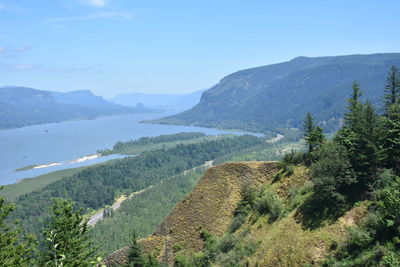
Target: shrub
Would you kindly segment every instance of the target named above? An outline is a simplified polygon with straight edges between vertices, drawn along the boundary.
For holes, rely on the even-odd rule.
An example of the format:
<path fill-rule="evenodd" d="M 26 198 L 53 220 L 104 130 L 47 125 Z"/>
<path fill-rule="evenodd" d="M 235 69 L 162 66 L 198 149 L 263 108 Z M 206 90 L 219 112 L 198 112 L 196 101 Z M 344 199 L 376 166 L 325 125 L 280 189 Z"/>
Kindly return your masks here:
<path fill-rule="evenodd" d="M 238 213 L 233 219 L 230 226 L 230 231 L 231 233 L 234 232 L 240 228 L 246 220 L 247 216 L 247 214 L 243 213 Z"/>
<path fill-rule="evenodd" d="M 270 221 L 272 222 L 278 220 L 282 214 L 282 205 L 278 198 L 273 194 L 269 192 L 264 192 L 262 196 L 257 200 L 255 204 L 255 208 L 259 213 L 263 215 L 268 214 L 270 215 Z"/>

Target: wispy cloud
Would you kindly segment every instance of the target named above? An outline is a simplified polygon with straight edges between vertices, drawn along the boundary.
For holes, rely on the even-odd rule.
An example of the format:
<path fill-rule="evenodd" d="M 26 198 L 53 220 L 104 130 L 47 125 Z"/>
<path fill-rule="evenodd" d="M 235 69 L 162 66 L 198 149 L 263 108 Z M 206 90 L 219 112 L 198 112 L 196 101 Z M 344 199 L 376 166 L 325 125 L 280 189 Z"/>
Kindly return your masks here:
<path fill-rule="evenodd" d="M 40 65 L 34 64 L 3 64 L 1 65 L 3 70 L 12 71 L 27 71 L 36 70 L 41 68 Z"/>
<path fill-rule="evenodd" d="M 104 71 L 100 70 L 95 67 L 91 66 L 86 66 L 88 67 L 73 67 L 57 69 L 51 69 L 48 71 L 52 72 L 56 72 L 73 73 L 77 73 L 87 75 L 92 75 L 102 73 L 104 73 Z"/>
<path fill-rule="evenodd" d="M 19 47 L 14 47 L 0 46 L 0 56 L 16 56 L 14 55 L 25 53 L 33 49 L 32 48 L 32 47 L 28 45 L 24 45 Z"/>
<path fill-rule="evenodd" d="M 15 52 L 20 53 L 24 53 L 29 51 L 33 48 L 32 47 L 28 45 L 24 45 L 24 46 L 19 47 L 15 49 L 14 48 Z"/>
<path fill-rule="evenodd" d="M 105 0 L 90 0 L 86 1 L 87 5 L 95 7 L 104 7 L 106 5 L 107 1 Z"/>
<path fill-rule="evenodd" d="M 45 21 L 50 22 L 59 22 L 78 21 L 92 20 L 101 19 L 131 19 L 134 15 L 130 13 L 120 12 L 102 12 L 100 13 L 96 13 L 80 16 L 64 17 L 54 18 L 50 18 Z"/>

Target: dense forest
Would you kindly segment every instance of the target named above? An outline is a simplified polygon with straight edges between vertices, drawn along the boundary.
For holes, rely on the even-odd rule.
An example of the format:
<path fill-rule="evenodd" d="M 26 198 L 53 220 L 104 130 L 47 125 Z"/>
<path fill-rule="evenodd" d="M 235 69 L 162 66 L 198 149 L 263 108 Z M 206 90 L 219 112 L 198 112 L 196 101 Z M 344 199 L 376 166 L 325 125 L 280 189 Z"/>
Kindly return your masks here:
<path fill-rule="evenodd" d="M 168 149 L 161 149 L 142 153 L 138 156 L 134 156 L 112 161 L 109 163 L 87 168 L 70 176 L 57 181 L 37 190 L 19 197 L 16 201 L 16 211 L 12 214 L 12 218 L 19 218 L 24 228 L 31 232 L 37 233 L 38 226 L 42 225 L 52 198 L 66 195 L 76 202 L 77 206 L 86 210 L 102 208 L 113 203 L 117 196 L 141 190 L 157 183 L 168 177 L 203 164 L 209 160 L 263 143 L 263 139 L 248 135 L 203 142 L 195 144 L 181 145 Z"/>

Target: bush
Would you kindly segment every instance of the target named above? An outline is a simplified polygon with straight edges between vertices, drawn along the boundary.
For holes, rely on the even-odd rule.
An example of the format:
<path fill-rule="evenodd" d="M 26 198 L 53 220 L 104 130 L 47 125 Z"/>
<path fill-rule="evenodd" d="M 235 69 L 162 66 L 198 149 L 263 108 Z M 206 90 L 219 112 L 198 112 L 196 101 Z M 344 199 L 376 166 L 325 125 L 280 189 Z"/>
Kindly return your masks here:
<path fill-rule="evenodd" d="M 238 213 L 233 219 L 230 226 L 230 231 L 231 233 L 234 232 L 240 228 L 246 220 L 247 216 L 247 214 L 243 213 Z"/>
<path fill-rule="evenodd" d="M 273 194 L 269 192 L 264 192 L 262 196 L 257 200 L 255 204 L 255 208 L 259 213 L 263 215 L 268 214 L 270 215 L 270 222 L 272 222 L 278 220 L 282 214 L 282 209 L 283 211 L 282 205 L 278 198 Z"/>

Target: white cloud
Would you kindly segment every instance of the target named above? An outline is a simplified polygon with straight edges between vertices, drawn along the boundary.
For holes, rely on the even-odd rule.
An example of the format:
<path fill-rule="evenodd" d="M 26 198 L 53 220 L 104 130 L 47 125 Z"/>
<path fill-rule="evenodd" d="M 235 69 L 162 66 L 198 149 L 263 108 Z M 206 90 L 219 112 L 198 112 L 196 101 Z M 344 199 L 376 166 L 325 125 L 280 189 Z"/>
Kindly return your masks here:
<path fill-rule="evenodd" d="M 0 46 L 0 54 L 6 53 L 7 49 L 8 48 Z"/>
<path fill-rule="evenodd" d="M 88 20 L 105 19 L 130 19 L 134 16 L 130 13 L 118 12 L 103 12 L 99 13 L 95 13 L 82 16 L 63 17 L 57 18 L 51 18 L 47 19 L 47 22 L 57 22 L 78 21 Z"/>

